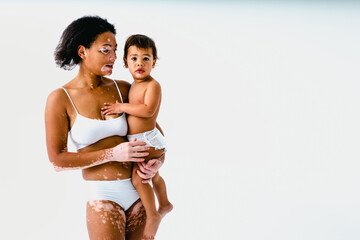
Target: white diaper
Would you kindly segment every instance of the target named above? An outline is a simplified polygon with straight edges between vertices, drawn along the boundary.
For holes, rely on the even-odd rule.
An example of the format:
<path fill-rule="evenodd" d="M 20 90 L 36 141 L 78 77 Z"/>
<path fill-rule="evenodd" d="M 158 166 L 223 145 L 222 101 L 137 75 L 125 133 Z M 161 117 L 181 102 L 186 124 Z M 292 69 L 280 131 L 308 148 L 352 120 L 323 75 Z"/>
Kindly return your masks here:
<path fill-rule="evenodd" d="M 136 141 L 141 141 L 146 142 L 146 146 L 154 147 L 156 150 L 159 149 L 164 149 L 164 151 L 165 153 L 167 148 L 164 136 L 161 133 L 156 127 L 155 129 L 145 132 L 137 134 L 129 135 L 127 135 L 128 140 L 131 141 L 136 138 L 138 140 Z"/>

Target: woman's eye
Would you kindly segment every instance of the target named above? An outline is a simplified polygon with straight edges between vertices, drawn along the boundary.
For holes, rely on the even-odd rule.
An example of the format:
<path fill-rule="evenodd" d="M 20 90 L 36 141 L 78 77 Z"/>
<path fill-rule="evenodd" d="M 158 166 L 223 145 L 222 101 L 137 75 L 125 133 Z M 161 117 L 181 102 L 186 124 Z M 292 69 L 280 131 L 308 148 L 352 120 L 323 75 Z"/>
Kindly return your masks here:
<path fill-rule="evenodd" d="M 99 51 L 105 54 L 109 53 L 109 50 L 107 49 L 100 49 Z"/>

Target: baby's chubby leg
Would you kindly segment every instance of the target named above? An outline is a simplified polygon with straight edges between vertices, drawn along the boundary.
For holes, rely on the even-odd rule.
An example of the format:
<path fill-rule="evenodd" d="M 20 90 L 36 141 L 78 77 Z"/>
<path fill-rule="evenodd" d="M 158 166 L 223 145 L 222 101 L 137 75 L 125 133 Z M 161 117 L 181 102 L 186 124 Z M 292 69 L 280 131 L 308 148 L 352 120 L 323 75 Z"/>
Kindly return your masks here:
<path fill-rule="evenodd" d="M 152 179 L 153 187 L 159 203 L 158 213 L 160 214 L 162 218 L 173 209 L 173 205 L 169 202 L 166 189 L 166 185 L 164 180 L 160 175 L 158 171 L 155 176 Z"/>
<path fill-rule="evenodd" d="M 147 183 L 146 184 L 142 183 L 142 178 L 136 173 L 139 168 L 135 162 L 133 166 L 132 177 L 132 182 L 138 193 L 141 199 L 143 205 L 145 209 L 147 218 L 146 221 L 144 232 L 144 238 L 148 238 L 150 239 L 155 237 L 158 228 L 161 221 L 161 216 L 156 209 L 154 192 L 153 191 L 152 187 Z"/>

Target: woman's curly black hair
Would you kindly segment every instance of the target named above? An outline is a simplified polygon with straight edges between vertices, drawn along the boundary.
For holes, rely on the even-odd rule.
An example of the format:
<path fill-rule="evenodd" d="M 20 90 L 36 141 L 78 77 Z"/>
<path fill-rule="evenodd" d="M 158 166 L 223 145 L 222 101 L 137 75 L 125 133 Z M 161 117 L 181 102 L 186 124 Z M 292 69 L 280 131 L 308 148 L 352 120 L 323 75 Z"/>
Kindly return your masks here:
<path fill-rule="evenodd" d="M 106 19 L 101 18 L 98 16 L 84 16 L 72 22 L 64 31 L 62 35 L 58 45 L 55 50 L 55 61 L 58 66 L 66 70 L 70 70 L 74 68 L 77 64 L 81 62 L 81 59 L 77 51 L 79 46 L 81 45 L 87 48 L 90 48 L 91 44 L 95 41 L 98 35 L 107 32 L 112 32 L 115 36 L 116 32 L 114 25 L 109 23 Z"/>

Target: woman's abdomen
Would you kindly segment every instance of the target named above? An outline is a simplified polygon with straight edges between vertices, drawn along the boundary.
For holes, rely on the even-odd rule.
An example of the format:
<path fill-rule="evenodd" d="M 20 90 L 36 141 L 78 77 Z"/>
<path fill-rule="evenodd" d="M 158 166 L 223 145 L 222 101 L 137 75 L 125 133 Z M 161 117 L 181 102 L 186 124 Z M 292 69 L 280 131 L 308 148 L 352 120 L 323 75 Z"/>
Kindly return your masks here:
<path fill-rule="evenodd" d="M 88 168 L 82 170 L 82 175 L 85 180 L 117 180 L 129 178 L 131 177 L 131 162 L 121 163 L 123 162 L 109 162 L 103 164 Z M 88 152 L 101 150 L 114 147 L 119 144 L 127 141 L 126 137 L 117 136 L 113 136 L 101 140 L 91 145 L 84 148 L 78 150 L 78 152 Z"/>

